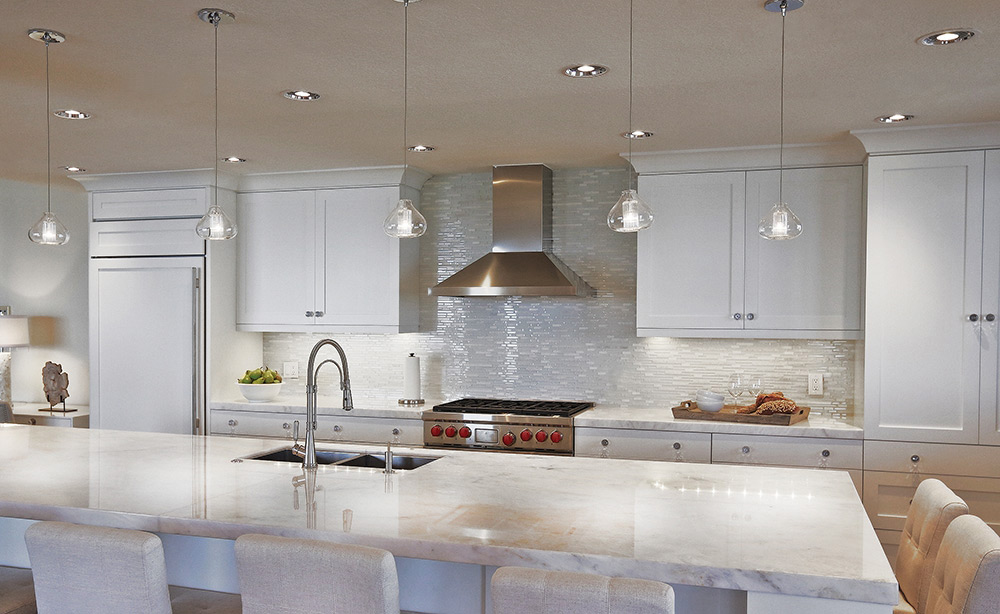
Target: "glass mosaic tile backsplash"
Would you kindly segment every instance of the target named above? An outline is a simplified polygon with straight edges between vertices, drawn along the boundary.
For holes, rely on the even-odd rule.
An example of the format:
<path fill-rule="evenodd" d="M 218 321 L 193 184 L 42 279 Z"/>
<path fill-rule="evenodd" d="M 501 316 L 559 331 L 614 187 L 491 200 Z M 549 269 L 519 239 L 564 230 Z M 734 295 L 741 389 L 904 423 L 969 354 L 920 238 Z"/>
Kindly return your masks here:
<path fill-rule="evenodd" d="M 731 372 L 761 376 L 766 390 L 779 390 L 826 417 L 860 422 L 860 393 L 862 341 L 637 338 L 635 330 L 636 236 L 612 232 L 606 225 L 606 214 L 626 185 L 625 169 L 577 169 L 553 171 L 553 252 L 597 290 L 595 297 L 513 297 L 479 298 L 421 296 L 420 332 L 407 334 L 333 334 L 348 354 L 355 404 L 395 402 L 402 394 L 403 359 L 410 351 L 421 357 L 422 394 L 426 399 L 447 400 L 468 396 L 586 400 L 613 407 L 670 408 L 705 387 L 723 393 Z M 430 227 L 421 241 L 420 281 L 423 291 L 489 251 L 492 243 L 491 173 L 434 176 L 423 187 L 420 208 Z M 264 335 L 264 359 L 272 367 L 296 359 L 303 374 L 310 348 L 325 335 L 270 333 Z M 824 396 L 806 397 L 807 373 L 824 373 Z M 335 394 L 335 370 L 320 375 L 321 394 Z"/>

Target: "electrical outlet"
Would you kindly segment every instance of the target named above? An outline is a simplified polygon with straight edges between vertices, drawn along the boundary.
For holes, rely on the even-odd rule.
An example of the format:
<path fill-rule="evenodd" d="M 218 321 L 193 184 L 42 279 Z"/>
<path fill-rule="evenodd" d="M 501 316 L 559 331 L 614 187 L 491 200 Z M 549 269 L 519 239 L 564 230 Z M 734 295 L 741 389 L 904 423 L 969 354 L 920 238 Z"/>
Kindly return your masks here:
<path fill-rule="evenodd" d="M 823 396 L 823 374 L 819 373 L 808 373 L 808 396 Z"/>
<path fill-rule="evenodd" d="M 297 361 L 288 361 L 283 363 L 283 379 L 299 379 L 299 366 Z"/>

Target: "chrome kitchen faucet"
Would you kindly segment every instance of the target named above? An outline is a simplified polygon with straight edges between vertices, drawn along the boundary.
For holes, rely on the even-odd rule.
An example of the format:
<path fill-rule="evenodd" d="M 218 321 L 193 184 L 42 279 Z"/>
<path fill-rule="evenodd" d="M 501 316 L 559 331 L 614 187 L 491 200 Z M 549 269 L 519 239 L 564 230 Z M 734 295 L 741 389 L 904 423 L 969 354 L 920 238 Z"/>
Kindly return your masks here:
<path fill-rule="evenodd" d="M 327 363 L 331 363 L 337 366 L 340 373 L 340 387 L 343 392 L 343 410 L 348 411 L 353 410 L 353 400 L 350 385 L 348 362 L 342 347 L 335 341 L 331 339 L 323 339 L 315 344 L 311 351 L 308 362 L 306 391 L 307 401 L 306 405 L 305 450 L 297 445 L 292 451 L 304 458 L 303 464 L 307 469 L 316 467 L 315 433 L 317 420 L 316 409 L 318 387 L 316 383 L 316 378 L 321 367 Z M 333 359 L 321 362 L 318 366 L 314 366 L 317 353 L 324 345 L 332 345 L 338 352 L 341 363 L 339 366 Z"/>

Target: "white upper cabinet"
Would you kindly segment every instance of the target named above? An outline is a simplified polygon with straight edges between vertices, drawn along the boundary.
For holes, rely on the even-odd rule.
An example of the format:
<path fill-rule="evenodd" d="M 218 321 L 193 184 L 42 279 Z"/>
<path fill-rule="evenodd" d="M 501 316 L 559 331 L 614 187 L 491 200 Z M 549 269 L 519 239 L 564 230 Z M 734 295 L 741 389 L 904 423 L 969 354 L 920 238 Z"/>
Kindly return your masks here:
<path fill-rule="evenodd" d="M 982 376 L 983 389 L 996 395 L 996 372 L 997 237 L 1000 227 L 995 201 L 984 219 L 984 151 L 872 157 L 869 162 L 866 341 L 865 348 L 865 432 L 867 438 L 958 443 L 978 443 L 980 422 L 981 360 L 991 353 L 994 367 Z M 989 237 L 988 272 L 993 278 L 984 285 L 984 236 Z M 985 322 L 984 308 L 994 315 L 994 322 Z M 995 406 L 992 420 L 983 420 L 995 428 Z"/>
<path fill-rule="evenodd" d="M 238 329 L 249 331 L 294 332 L 413 332 L 418 326 L 418 283 L 419 239 L 393 239 L 383 233 L 382 223 L 402 194 L 419 204 L 419 191 L 410 185 L 402 185 L 398 182 L 362 187 L 354 185 L 333 189 L 294 189 L 283 184 L 280 190 L 249 191 L 238 195 L 239 254 L 238 265 Z M 296 174 L 277 178 L 287 184 L 293 184 Z M 263 187 L 257 179 L 252 187 Z M 303 181 L 317 179 L 308 175 Z"/>
<path fill-rule="evenodd" d="M 654 225 L 638 236 L 637 329 L 639 336 L 795 338 L 859 338 L 862 334 L 863 240 L 863 203 L 862 170 L 859 166 L 784 170 L 783 198 L 803 222 L 803 234 L 791 241 L 766 241 L 757 234 L 757 224 L 778 198 L 779 171 L 721 172 L 640 176 L 640 194 L 654 209 Z"/>
<path fill-rule="evenodd" d="M 1000 445 L 1000 336 L 997 329 L 1000 324 L 1000 150 L 986 151 L 985 170 L 985 186 L 983 286 L 981 313 L 983 334 L 980 339 L 982 351 L 980 413 L 980 443 Z"/>

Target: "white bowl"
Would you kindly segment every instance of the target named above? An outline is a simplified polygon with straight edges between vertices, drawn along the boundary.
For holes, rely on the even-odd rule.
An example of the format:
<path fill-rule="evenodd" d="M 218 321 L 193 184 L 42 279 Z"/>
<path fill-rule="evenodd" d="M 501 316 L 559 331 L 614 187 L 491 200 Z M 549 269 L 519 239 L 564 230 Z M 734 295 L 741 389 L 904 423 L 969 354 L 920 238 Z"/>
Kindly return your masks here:
<path fill-rule="evenodd" d="M 237 383 L 243 396 L 251 403 L 262 403 L 274 400 L 279 394 L 283 383 L 261 384 L 249 384 Z"/>
<path fill-rule="evenodd" d="M 724 404 L 724 400 L 715 400 L 700 398 L 696 400 L 698 408 L 703 411 L 710 412 L 717 412 L 721 410 Z"/>
<path fill-rule="evenodd" d="M 702 389 L 697 391 L 696 395 L 707 399 L 718 400 L 724 400 L 724 395 L 707 390 Z"/>

